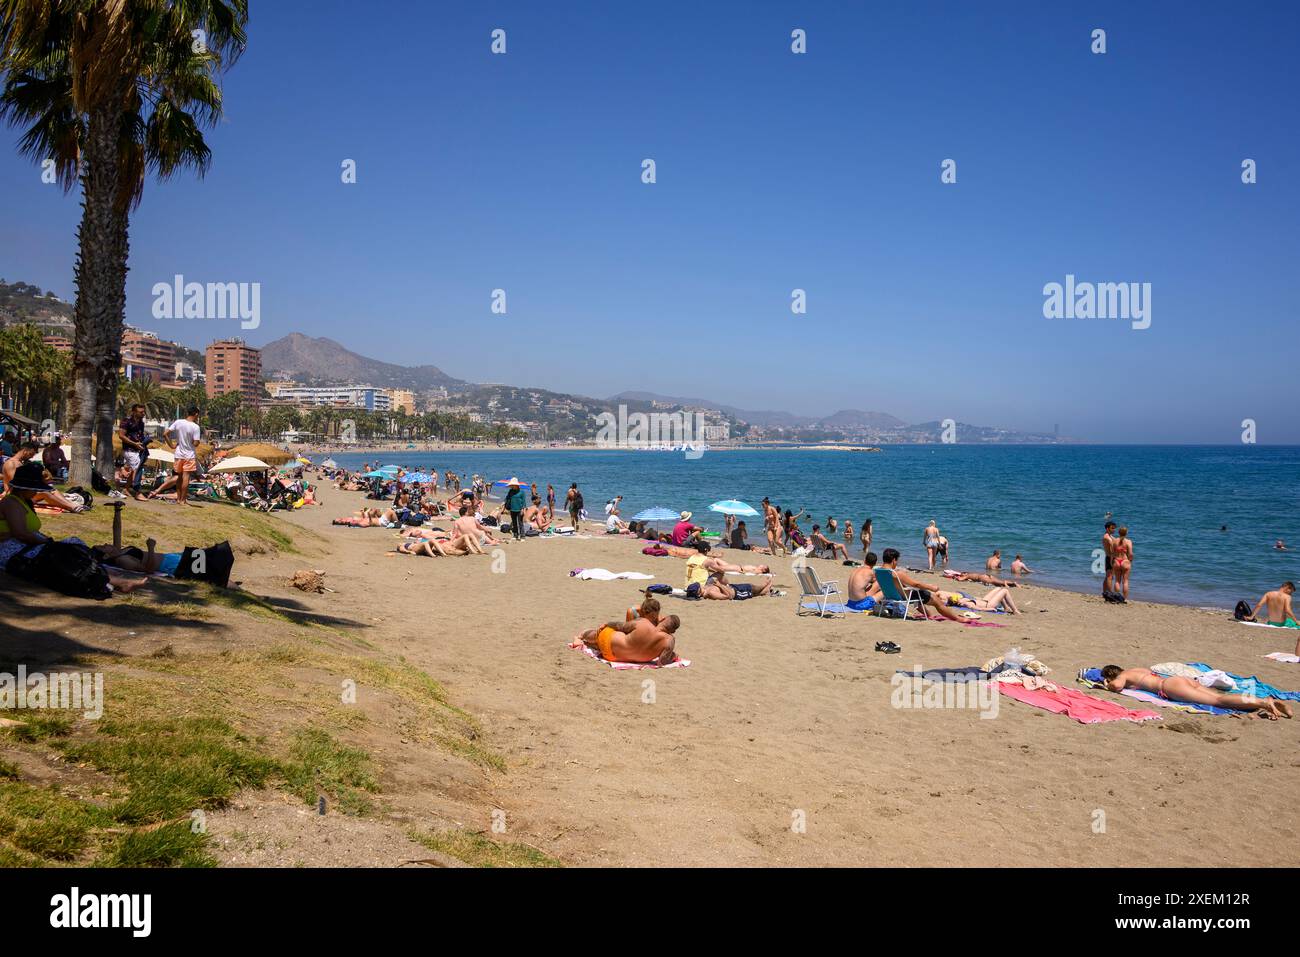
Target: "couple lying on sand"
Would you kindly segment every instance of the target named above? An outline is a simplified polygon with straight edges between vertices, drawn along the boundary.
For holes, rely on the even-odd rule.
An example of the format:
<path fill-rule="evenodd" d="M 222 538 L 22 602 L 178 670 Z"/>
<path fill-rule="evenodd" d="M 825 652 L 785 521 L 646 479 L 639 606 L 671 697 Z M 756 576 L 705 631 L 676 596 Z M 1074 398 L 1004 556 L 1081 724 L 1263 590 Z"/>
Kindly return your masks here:
<path fill-rule="evenodd" d="M 996 587 L 980 598 L 969 597 L 961 593 L 927 589 L 905 572 L 898 568 L 899 550 L 886 547 L 880 567 L 876 567 L 877 556 L 869 551 L 865 557 L 865 564 L 851 572 L 848 581 L 848 607 L 857 610 L 865 610 L 873 607 L 885 598 L 877 574 L 882 569 L 891 575 L 900 591 L 910 588 L 919 589 L 921 603 L 945 619 L 962 622 L 968 620 L 952 609 L 956 608 L 989 612 L 1004 611 L 1010 614 L 1020 614 L 1007 587 Z"/>
<path fill-rule="evenodd" d="M 626 622 L 613 621 L 583 632 L 575 638 L 575 648 L 578 641 L 597 651 L 604 660 L 615 662 L 669 664 L 677 659 L 675 648 L 675 634 L 681 624 L 677 615 L 660 616 L 660 602 L 648 596 L 636 610 L 629 609 Z"/>
<path fill-rule="evenodd" d="M 493 535 L 491 529 L 480 522 L 467 505 L 460 508 L 460 514 L 452 523 L 451 532 L 429 527 L 408 527 L 399 534 L 413 540 L 404 542 L 397 547 L 397 553 L 430 557 L 441 556 L 458 556 L 470 554 L 485 554 L 484 546 L 497 546 L 503 543 Z"/>
<path fill-rule="evenodd" d="M 1129 688 L 1135 688 L 1155 694 L 1169 701 L 1199 703 L 1235 711 L 1256 712 L 1258 716 L 1273 720 L 1293 717 L 1293 707 L 1288 701 L 1234 694 L 1228 694 L 1212 690 L 1191 679 L 1179 676 L 1161 676 L 1146 668 L 1123 669 L 1113 663 L 1100 670 L 1106 689 L 1116 692 Z"/>

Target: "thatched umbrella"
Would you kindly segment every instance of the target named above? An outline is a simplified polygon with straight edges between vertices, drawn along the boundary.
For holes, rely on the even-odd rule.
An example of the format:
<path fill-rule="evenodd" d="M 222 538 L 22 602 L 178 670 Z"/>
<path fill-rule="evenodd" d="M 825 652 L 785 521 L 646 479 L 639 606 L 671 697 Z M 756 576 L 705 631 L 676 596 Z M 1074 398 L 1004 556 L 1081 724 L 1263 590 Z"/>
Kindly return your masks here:
<path fill-rule="evenodd" d="M 251 442 L 238 445 L 229 450 L 229 455 L 253 457 L 273 466 L 277 466 L 295 460 L 297 455 L 268 443 Z"/>

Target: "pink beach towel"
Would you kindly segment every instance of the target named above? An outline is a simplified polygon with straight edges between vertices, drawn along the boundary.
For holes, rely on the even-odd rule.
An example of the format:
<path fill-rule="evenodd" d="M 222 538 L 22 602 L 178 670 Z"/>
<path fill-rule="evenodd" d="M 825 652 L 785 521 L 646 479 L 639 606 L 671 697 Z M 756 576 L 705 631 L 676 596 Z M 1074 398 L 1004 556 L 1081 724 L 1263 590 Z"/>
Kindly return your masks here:
<path fill-rule="evenodd" d="M 582 643 L 570 643 L 569 647 L 580 649 L 589 657 L 609 666 L 615 670 L 637 670 L 686 667 L 692 663 L 688 660 L 680 657 L 676 660 L 666 665 L 662 665 L 646 662 L 641 663 L 633 662 L 611 662 L 603 658 L 597 651 Z"/>
<path fill-rule="evenodd" d="M 1117 703 L 1097 698 L 1071 688 L 1060 686 L 1054 691 L 1044 689 L 1030 690 L 1021 685 L 1001 681 L 998 686 L 1000 692 L 1015 699 L 1057 714 L 1064 714 L 1083 724 L 1091 724 L 1119 720 L 1139 721 L 1146 720 L 1161 720 L 1156 712 L 1128 709 Z"/>
<path fill-rule="evenodd" d="M 959 623 L 969 627 L 1005 627 L 1005 625 L 994 622 L 988 622 L 968 619 Z M 946 622 L 951 620 L 938 615 L 927 615 L 926 620 L 938 622 Z"/>

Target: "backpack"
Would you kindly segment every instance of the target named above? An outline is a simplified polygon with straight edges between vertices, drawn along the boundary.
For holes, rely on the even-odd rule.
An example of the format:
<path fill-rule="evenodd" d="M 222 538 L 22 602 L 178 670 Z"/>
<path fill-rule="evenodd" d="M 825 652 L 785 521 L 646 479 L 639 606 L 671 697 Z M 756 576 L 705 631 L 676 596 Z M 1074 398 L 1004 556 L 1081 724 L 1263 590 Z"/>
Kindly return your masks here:
<path fill-rule="evenodd" d="M 11 574 L 69 596 L 104 600 L 112 595 L 108 574 L 87 546 L 79 542 L 69 541 L 52 541 L 35 550 L 28 548 L 11 558 L 6 567 Z"/>
<path fill-rule="evenodd" d="M 580 492 L 576 492 L 574 497 L 570 505 L 570 511 L 581 511 L 584 507 L 584 500 L 582 495 Z"/>
<path fill-rule="evenodd" d="M 92 493 L 81 486 L 76 486 L 67 490 L 64 495 L 71 500 L 76 501 L 79 499 L 79 504 L 83 504 L 89 510 L 93 505 L 93 497 Z M 97 476 L 97 472 L 92 474 Z"/>
<path fill-rule="evenodd" d="M 175 575 L 176 579 L 193 579 L 207 581 L 222 587 L 228 587 L 230 575 L 234 562 L 233 550 L 227 540 L 204 549 L 186 547 L 182 553 Z"/>
<path fill-rule="evenodd" d="M 92 471 L 91 481 L 94 491 L 105 494 L 111 491 L 111 487 L 105 478 L 96 471 Z M 90 504 L 88 500 L 87 504 Z"/>
<path fill-rule="evenodd" d="M 1234 618 L 1238 621 L 1254 621 L 1251 608 L 1246 601 L 1242 600 L 1237 602 L 1234 611 Z"/>

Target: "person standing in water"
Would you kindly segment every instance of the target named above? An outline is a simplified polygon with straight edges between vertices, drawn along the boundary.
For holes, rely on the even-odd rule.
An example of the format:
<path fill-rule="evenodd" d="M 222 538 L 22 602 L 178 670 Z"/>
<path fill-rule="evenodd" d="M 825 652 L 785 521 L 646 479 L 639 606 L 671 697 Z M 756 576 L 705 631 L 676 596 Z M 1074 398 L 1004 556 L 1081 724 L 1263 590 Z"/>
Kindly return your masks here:
<path fill-rule="evenodd" d="M 860 534 L 860 541 L 863 547 L 864 557 L 864 561 L 867 554 L 870 550 L 873 535 L 872 518 L 867 516 L 863 521 Z"/>

